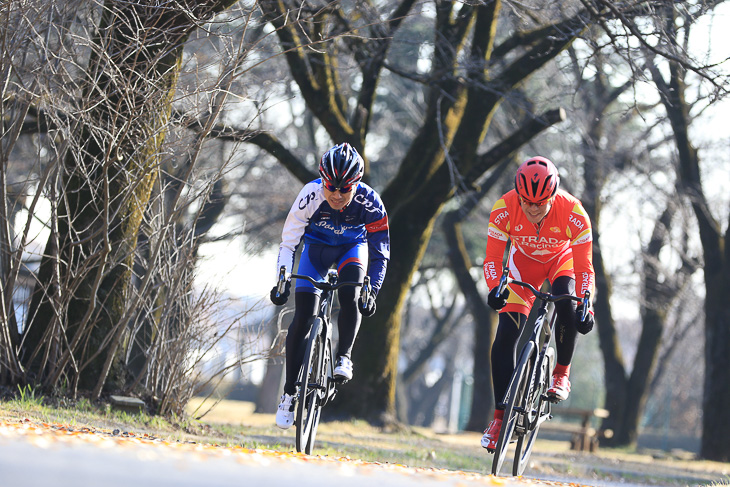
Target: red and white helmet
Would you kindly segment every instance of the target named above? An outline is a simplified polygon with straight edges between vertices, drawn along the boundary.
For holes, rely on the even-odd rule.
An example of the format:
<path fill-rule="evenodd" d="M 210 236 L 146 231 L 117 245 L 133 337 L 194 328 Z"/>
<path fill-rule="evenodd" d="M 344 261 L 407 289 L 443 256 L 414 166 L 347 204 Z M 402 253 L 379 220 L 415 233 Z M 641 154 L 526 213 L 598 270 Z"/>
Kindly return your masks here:
<path fill-rule="evenodd" d="M 555 195 L 558 189 L 560 180 L 557 168 L 551 161 L 543 157 L 532 157 L 521 164 L 517 171 L 515 178 L 515 188 L 519 196 L 528 203 L 539 204 L 546 202 Z"/>

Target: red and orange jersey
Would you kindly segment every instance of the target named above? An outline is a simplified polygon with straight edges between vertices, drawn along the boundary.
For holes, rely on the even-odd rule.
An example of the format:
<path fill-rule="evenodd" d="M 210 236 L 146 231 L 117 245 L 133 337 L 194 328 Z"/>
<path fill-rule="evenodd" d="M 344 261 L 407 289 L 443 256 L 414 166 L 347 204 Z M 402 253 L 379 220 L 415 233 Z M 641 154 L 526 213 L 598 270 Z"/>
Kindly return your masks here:
<path fill-rule="evenodd" d="M 501 197 L 494 205 L 490 215 L 484 272 L 489 289 L 493 289 L 498 284 L 501 274 L 504 251 L 508 240 L 511 240 L 514 250 L 541 264 L 547 264 L 568 248 L 572 250 L 574 271 L 576 282 L 576 295 L 582 296 L 586 290 L 594 291 L 595 274 L 592 263 L 592 231 L 590 219 L 578 199 L 563 190 L 559 190 L 555 196 L 550 210 L 539 226 L 530 223 L 521 208 L 518 194 L 513 190 Z"/>

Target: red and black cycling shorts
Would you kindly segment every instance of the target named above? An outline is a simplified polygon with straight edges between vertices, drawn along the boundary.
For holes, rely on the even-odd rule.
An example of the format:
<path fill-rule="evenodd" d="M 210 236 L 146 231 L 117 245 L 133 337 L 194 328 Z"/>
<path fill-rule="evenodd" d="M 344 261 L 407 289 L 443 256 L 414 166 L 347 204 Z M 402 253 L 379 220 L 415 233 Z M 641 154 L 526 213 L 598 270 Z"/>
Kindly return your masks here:
<path fill-rule="evenodd" d="M 575 279 L 572 248 L 568 247 L 546 263 L 539 262 L 527 256 L 513 246 L 510 253 L 509 262 L 510 276 L 516 280 L 528 283 L 539 289 L 546 279 L 552 284 L 558 276 L 568 276 Z M 517 312 L 527 316 L 536 298 L 529 290 L 521 286 L 513 285 L 507 285 L 510 293 L 506 306 L 499 312 Z"/>

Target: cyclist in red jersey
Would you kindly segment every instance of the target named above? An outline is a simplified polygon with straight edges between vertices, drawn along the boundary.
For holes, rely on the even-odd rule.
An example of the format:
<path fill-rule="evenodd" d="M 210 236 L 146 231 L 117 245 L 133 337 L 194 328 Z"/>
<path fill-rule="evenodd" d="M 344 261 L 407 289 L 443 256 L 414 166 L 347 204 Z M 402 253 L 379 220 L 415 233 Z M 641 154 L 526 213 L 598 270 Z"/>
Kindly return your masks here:
<path fill-rule="evenodd" d="M 508 260 L 511 278 L 532 284 L 539 289 L 547 278 L 552 287 L 552 293 L 583 296 L 586 290 L 593 292 L 595 276 L 592 261 L 592 232 L 590 219 L 578 199 L 559 188 L 559 175 L 554 163 L 543 157 L 533 157 L 524 162 L 517 170 L 514 189 L 503 195 L 494 205 L 490 215 L 484 273 L 489 288 L 488 305 L 499 312 L 498 328 L 491 350 L 492 375 L 496 407 L 494 416 L 481 440 L 482 447 L 495 450 L 504 414 L 502 401 L 516 362 L 516 346 L 520 331 L 526 321 L 535 298 L 529 291 L 520 286 L 508 286 L 504 293 L 496 297 L 497 286 L 501 275 L 503 258 L 507 243 L 511 241 Z M 552 374 L 552 380 L 548 395 L 557 401 L 567 399 L 570 391 L 569 373 L 578 331 L 584 335 L 594 327 L 593 313 L 590 309 L 586 321 L 580 322 L 584 307 L 572 301 L 562 301 L 555 304 L 557 313 L 556 334 L 557 362 Z"/>

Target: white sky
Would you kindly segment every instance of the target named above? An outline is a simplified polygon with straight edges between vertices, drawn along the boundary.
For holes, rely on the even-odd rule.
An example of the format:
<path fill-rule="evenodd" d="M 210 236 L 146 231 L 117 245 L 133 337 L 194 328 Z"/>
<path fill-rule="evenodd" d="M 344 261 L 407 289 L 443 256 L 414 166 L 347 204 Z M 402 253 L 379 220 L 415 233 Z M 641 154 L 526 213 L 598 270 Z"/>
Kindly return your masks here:
<path fill-rule="evenodd" d="M 199 279 L 212 285 L 226 290 L 230 295 L 235 296 L 257 298 L 268 296 L 270 290 L 276 282 L 276 262 L 278 251 L 278 247 L 270 249 L 259 255 L 248 255 L 244 253 L 243 237 L 238 237 L 232 240 L 209 243 L 201 246 L 199 254 L 200 258 L 197 273 Z"/>

